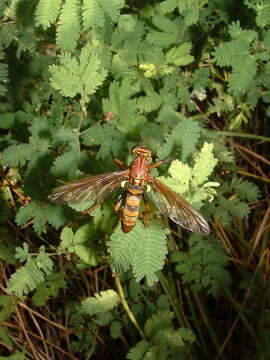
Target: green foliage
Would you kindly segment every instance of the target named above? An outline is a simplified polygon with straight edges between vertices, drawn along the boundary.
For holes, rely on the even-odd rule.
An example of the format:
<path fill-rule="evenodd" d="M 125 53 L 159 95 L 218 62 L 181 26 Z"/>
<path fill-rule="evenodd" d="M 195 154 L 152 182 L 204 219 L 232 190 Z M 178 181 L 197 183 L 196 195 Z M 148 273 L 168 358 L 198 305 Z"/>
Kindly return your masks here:
<path fill-rule="evenodd" d="M 164 16 L 154 16 L 152 19 L 153 24 L 157 29 L 158 27 L 158 31 L 152 31 L 150 30 L 147 36 L 147 41 L 152 44 L 160 46 L 167 47 L 173 44 L 177 41 L 177 37 L 179 36 L 179 22 L 177 21 L 172 21 L 167 18 Z"/>
<path fill-rule="evenodd" d="M 15 264 L 14 254 L 14 250 L 13 246 L 9 244 L 5 245 L 6 244 L 0 244 L 0 259 L 4 261 L 8 264 Z"/>
<path fill-rule="evenodd" d="M 196 144 L 200 136 L 200 127 L 198 123 L 193 121 L 190 119 L 185 118 L 177 124 L 171 133 L 166 137 L 166 141 L 160 148 L 157 155 L 161 158 L 167 157 L 171 152 L 179 147 L 181 148 L 181 160 L 186 161 L 189 156 L 194 152 Z"/>
<path fill-rule="evenodd" d="M 168 359 L 180 357 L 183 359 L 189 359 L 191 355 L 189 345 L 195 342 L 195 338 L 193 334 L 190 330 L 183 328 L 174 329 L 172 321 L 174 316 L 170 311 L 159 311 L 150 318 L 149 318 L 145 324 L 145 332 L 150 340 L 142 340 L 133 348 L 129 352 L 126 358 L 130 360 L 149 359 Z"/>
<path fill-rule="evenodd" d="M 85 224 L 78 229 L 74 234 L 71 228 L 65 227 L 62 231 L 60 236 L 61 242 L 59 246 L 59 250 L 65 252 L 74 253 L 84 262 L 92 266 L 96 266 L 100 261 L 100 259 L 97 253 L 96 247 L 93 241 L 96 232 L 94 228 L 91 224 Z"/>
<path fill-rule="evenodd" d="M 251 9 L 253 9 L 256 13 L 256 19 L 255 17 L 256 22 L 259 27 L 264 28 L 268 26 L 266 25 L 269 25 L 270 6 L 268 1 L 266 0 L 259 1 L 251 0 L 245 0 L 245 4 Z"/>
<path fill-rule="evenodd" d="M 231 181 L 231 183 L 226 183 L 223 188 L 225 192 L 226 192 L 230 193 L 234 191 L 242 200 L 253 201 L 254 201 L 258 200 L 261 196 L 259 188 L 253 183 L 249 182 L 249 181 L 233 177 Z"/>
<path fill-rule="evenodd" d="M 171 48 L 171 50 L 167 52 L 166 57 L 167 62 L 179 66 L 183 66 L 188 65 L 193 62 L 194 58 L 194 57 L 190 55 L 191 48 L 191 44 L 189 43 L 185 43 L 178 46 L 180 47 L 174 48 L 176 47 Z"/>
<path fill-rule="evenodd" d="M 79 38 L 80 30 L 80 20 L 79 15 L 78 2 L 73 0 L 66 0 L 62 7 L 59 19 L 59 25 L 57 29 L 56 41 L 58 46 L 64 51 L 71 51 L 75 49 L 77 42 Z"/>
<path fill-rule="evenodd" d="M 260 215 L 265 216 L 264 186 L 267 172 L 261 165 L 262 157 L 256 157 L 249 151 L 237 162 L 241 153 L 235 152 L 235 141 L 253 151 L 267 151 L 261 137 L 256 143 L 256 134 L 268 136 L 270 55 L 269 0 L 221 1 L 191 0 L 169 0 L 144 2 L 117 0 L 2 0 L 0 4 L 1 27 L 0 32 L 0 174 L 1 178 L 0 249 L 3 283 L 8 279 L 7 291 L 19 296 L 27 295 L 28 306 L 41 306 L 34 311 L 46 311 L 45 318 L 53 313 L 73 331 L 67 352 L 72 356 L 98 357 L 101 347 L 107 346 L 108 338 L 117 339 L 117 353 L 121 359 L 127 353 L 129 359 L 165 359 L 216 358 L 224 339 L 224 329 L 231 329 L 232 314 L 239 313 L 239 304 L 244 304 L 235 329 L 244 336 L 238 342 L 232 337 L 220 356 L 226 359 L 236 357 L 235 348 L 244 350 L 243 357 L 268 356 L 267 330 L 269 325 L 265 315 L 269 306 L 267 287 L 267 261 L 263 258 L 267 244 L 267 226 L 260 227 Z M 130 151 L 135 144 L 151 148 L 158 160 L 171 156 L 175 161 L 153 170 L 152 174 L 181 194 L 197 209 L 201 208 L 212 229 L 212 235 L 208 239 L 180 234 L 174 224 L 157 220 L 160 216 L 151 210 L 148 228 L 142 225 L 140 213 L 136 227 L 128 234 L 122 234 L 114 209 L 117 194 L 88 215 L 81 206 L 72 208 L 50 203 L 49 196 L 56 186 L 74 179 L 116 171 L 117 167 L 112 160 L 116 157 L 128 165 L 131 159 Z M 0 337 L 5 346 L 5 355 L 19 344 L 25 344 L 27 357 L 32 357 L 28 339 L 15 327 L 1 326 Z M 50 356 L 55 358 L 67 343 L 57 341 L 53 345 L 53 322 L 46 323 L 50 337 Z M 0 300 L 2 321 L 6 322 L 11 315 L 17 320 L 10 297 Z M 255 294 L 254 284 L 242 286 L 244 278 L 254 271 L 258 258 L 260 262 Z M 114 273 L 121 274 L 118 294 L 111 289 Z M 217 130 L 231 130 L 232 138 Z M 78 299 L 96 293 L 81 304 Z M 23 350 L 12 358 L 24 358 Z M 242 180 L 240 173 L 248 176 L 250 181 Z M 199 336 L 194 342 L 193 330 Z"/>
<path fill-rule="evenodd" d="M 110 151 L 115 157 L 119 152 L 120 144 L 124 141 L 125 136 L 116 129 L 115 124 L 111 124 L 104 123 L 106 124 L 99 124 L 95 126 L 88 128 L 86 132 L 82 136 L 83 143 L 88 146 L 93 145 L 98 145 L 99 149 L 97 154 L 97 158 L 103 159 L 109 155 Z"/>
<path fill-rule="evenodd" d="M 24 360 L 25 358 L 25 352 L 22 352 L 18 353 L 11 355 L 7 357 L 2 358 L 4 359 L 11 360 Z"/>
<path fill-rule="evenodd" d="M 112 339 L 116 339 L 120 338 L 120 337 L 122 334 L 122 325 L 120 321 L 112 321 L 110 328 L 110 337 L 111 335 Z"/>
<path fill-rule="evenodd" d="M 3 96 L 6 92 L 7 90 L 5 84 L 6 83 L 8 82 L 8 69 L 7 64 L 1 62 L 0 65 L 0 96 Z M 4 58 L 4 53 L 3 48 L 4 47 L 0 46 L 0 60 L 3 60 Z"/>
<path fill-rule="evenodd" d="M 79 93 L 84 100 L 86 96 L 94 94 L 99 86 L 103 83 L 107 75 L 107 71 L 102 66 L 101 60 L 98 57 L 93 51 L 92 47 L 89 42 L 82 50 L 81 52 L 79 61 L 68 52 L 64 53 L 59 57 L 60 65 L 51 65 L 49 69 L 51 76 L 51 83 L 53 87 L 61 92 L 63 96 L 72 97 L 76 96 Z"/>
<path fill-rule="evenodd" d="M 14 301 L 14 297 L 7 295 L 1 295 L 0 298 L 0 304 L 1 308 L 0 315 L 0 321 L 2 322 L 8 320 L 9 318 L 12 314 L 16 307 L 16 301 Z"/>
<path fill-rule="evenodd" d="M 195 159 L 194 167 L 192 168 L 177 159 L 173 161 L 168 171 L 171 177 L 166 177 L 162 176 L 158 178 L 177 192 L 184 195 L 192 204 L 196 204 L 199 208 L 203 200 L 208 199 L 211 201 L 216 193 L 215 187 L 219 186 L 219 183 L 215 182 L 206 182 L 211 174 L 214 168 L 217 163 L 217 159 L 213 155 L 213 144 L 204 143 L 203 147 L 198 155 Z"/>
<path fill-rule="evenodd" d="M 26 261 L 25 265 L 19 268 L 11 277 L 8 284 L 7 288 L 8 292 L 12 293 L 19 297 L 24 295 L 37 288 L 38 285 L 44 281 L 46 275 L 50 274 L 52 270 L 53 264 L 52 260 L 46 255 L 44 247 L 41 247 L 38 255 L 34 257 L 28 253 L 28 247 L 25 243 L 23 249 L 17 247 L 17 253 L 16 257 L 22 262 Z"/>
<path fill-rule="evenodd" d="M 230 183 L 228 182 L 223 183 L 218 195 L 211 205 L 208 210 L 210 215 L 211 213 L 214 217 L 214 218 L 221 222 L 223 226 L 227 227 L 231 224 L 232 216 L 242 220 L 242 219 L 246 218 L 250 211 L 248 205 L 245 201 L 257 201 L 261 196 L 260 192 L 257 186 L 251 182 L 233 177 Z"/>
<path fill-rule="evenodd" d="M 65 288 L 66 286 L 66 282 L 64 279 L 64 274 L 62 273 L 54 273 L 47 275 L 45 281 L 39 284 L 36 288 L 34 294 L 32 298 L 33 304 L 36 306 L 41 306 L 45 305 L 48 300 L 49 299 L 53 297 L 57 297 L 61 288 Z"/>
<path fill-rule="evenodd" d="M 230 75 L 229 82 L 229 88 L 230 92 L 237 94 L 247 92 L 252 84 L 253 84 L 253 80 L 256 74 L 256 63 L 254 59 L 247 57 L 239 64 L 235 65 L 232 74 Z"/>
<path fill-rule="evenodd" d="M 26 224 L 30 219 L 37 234 L 41 234 L 46 228 L 46 222 L 48 222 L 52 225 L 57 229 L 61 227 L 68 219 L 63 208 L 53 206 L 49 204 L 45 207 L 42 207 L 40 203 L 32 202 L 22 207 L 21 207 L 16 216 L 16 221 L 17 225 L 21 226 Z"/>
<path fill-rule="evenodd" d="M 229 42 L 222 44 L 215 48 L 215 50 L 212 55 L 213 55 L 213 61 L 217 63 L 218 65 L 223 67 L 226 66 L 234 66 L 240 64 L 244 61 L 245 61 L 249 54 L 249 50 L 250 46 L 249 42 L 244 39 L 242 40 L 243 39 L 239 40 L 233 40 Z"/>
<path fill-rule="evenodd" d="M 107 311 L 112 309 L 118 305 L 120 301 L 120 299 L 117 293 L 113 290 L 108 290 L 104 291 L 101 291 L 100 294 L 96 293 L 94 297 L 89 297 L 83 300 L 81 304 L 81 312 L 90 316 L 95 315 L 99 313 L 103 313 Z"/>
<path fill-rule="evenodd" d="M 122 273 L 126 272 L 131 265 L 137 282 L 146 277 L 147 284 L 151 285 L 158 280 L 156 272 L 162 268 L 164 264 L 165 257 L 167 253 L 166 242 L 166 232 L 157 224 L 152 223 L 146 228 L 138 221 L 136 225 L 128 234 L 124 234 L 119 227 L 114 231 L 108 244 L 109 249 L 116 272 Z"/>
<path fill-rule="evenodd" d="M 120 14 L 120 10 L 124 7 L 124 0 L 111 0 L 113 1 L 105 0 L 100 0 L 96 1 L 92 0 L 83 0 L 83 21 L 84 29 L 87 30 L 92 27 L 95 28 L 100 28 L 104 26 L 106 15 L 112 22 L 116 23 L 118 19 Z"/>
<path fill-rule="evenodd" d="M 181 275 L 184 283 L 190 284 L 192 289 L 197 292 L 200 291 L 205 290 L 210 294 L 216 297 L 219 295 L 223 288 L 227 288 L 231 283 L 231 278 L 230 274 L 226 268 L 228 265 L 228 261 L 224 252 L 217 242 L 211 241 L 211 239 L 206 240 L 200 240 L 193 235 L 190 240 L 190 249 L 188 253 L 180 252 L 174 252 L 172 255 L 172 261 L 177 263 L 175 270 Z"/>
<path fill-rule="evenodd" d="M 61 1 L 59 0 L 40 0 L 37 7 L 35 15 L 36 17 L 36 21 L 37 25 L 41 25 L 45 31 L 48 27 L 49 27 L 56 21 L 59 11 L 61 5 Z"/>

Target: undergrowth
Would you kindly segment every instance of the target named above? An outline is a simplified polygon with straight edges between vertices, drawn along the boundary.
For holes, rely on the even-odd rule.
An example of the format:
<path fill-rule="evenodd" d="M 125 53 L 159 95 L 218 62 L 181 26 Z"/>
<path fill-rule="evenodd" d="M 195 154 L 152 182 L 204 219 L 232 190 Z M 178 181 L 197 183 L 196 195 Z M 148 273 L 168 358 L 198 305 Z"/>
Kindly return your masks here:
<path fill-rule="evenodd" d="M 1 276 L 0 321 L 1 359 L 128 359 L 132 360 L 183 359 L 269 359 L 269 249 L 269 197 L 268 193 L 269 139 L 270 4 L 268 0 L 244 0 L 239 2 L 219 0 L 170 0 L 145 2 L 117 0 L 3 0 L 0 5 L 0 110 L 0 170 L 1 174 L 0 243 Z M 172 156 L 172 162 L 153 171 L 153 175 L 182 195 L 205 217 L 211 226 L 211 235 L 207 237 L 189 233 L 162 216 L 152 203 L 147 228 L 140 217 L 134 229 L 128 234 L 122 233 L 114 206 L 118 196 L 113 196 L 89 214 L 83 206 L 69 207 L 50 203 L 48 197 L 56 186 L 67 181 L 117 170 L 114 157 L 130 165 L 132 148 L 137 145 L 148 146 L 159 160 Z"/>

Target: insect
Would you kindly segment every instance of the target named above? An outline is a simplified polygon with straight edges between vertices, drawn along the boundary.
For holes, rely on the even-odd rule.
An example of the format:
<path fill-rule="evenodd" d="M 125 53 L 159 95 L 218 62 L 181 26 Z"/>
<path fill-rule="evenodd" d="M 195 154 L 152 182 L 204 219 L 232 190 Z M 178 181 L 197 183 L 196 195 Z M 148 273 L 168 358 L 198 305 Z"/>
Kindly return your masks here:
<path fill-rule="evenodd" d="M 154 202 L 162 214 L 168 217 L 177 224 L 190 231 L 205 235 L 209 235 L 210 229 L 208 224 L 202 215 L 191 206 L 183 197 L 155 178 L 150 175 L 151 170 L 163 164 L 171 161 L 171 158 L 167 158 L 156 163 L 148 164 L 152 157 L 152 151 L 144 147 L 136 146 L 132 151 L 134 158 L 129 166 L 127 166 L 119 160 L 115 159 L 115 162 L 121 167 L 121 171 L 106 173 L 81 179 L 56 188 L 50 198 L 51 202 L 74 205 L 94 201 L 99 205 L 109 196 L 117 190 L 120 186 L 124 186 L 125 190 L 121 195 L 115 207 L 115 211 L 120 211 L 121 215 L 121 226 L 124 233 L 128 233 L 135 225 L 139 214 L 139 208 L 142 197 L 146 203 L 146 190 L 150 191 Z"/>

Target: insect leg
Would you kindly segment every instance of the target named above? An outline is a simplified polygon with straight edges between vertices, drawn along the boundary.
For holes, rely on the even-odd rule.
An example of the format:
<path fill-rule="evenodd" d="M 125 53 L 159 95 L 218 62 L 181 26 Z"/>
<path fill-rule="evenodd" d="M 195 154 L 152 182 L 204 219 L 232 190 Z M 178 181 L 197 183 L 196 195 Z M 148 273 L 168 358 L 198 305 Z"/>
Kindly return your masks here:
<path fill-rule="evenodd" d="M 150 171 L 151 170 L 163 164 L 165 164 L 171 162 L 173 159 L 174 158 L 170 156 L 166 158 L 165 159 L 153 164 L 149 166 Z"/>
<path fill-rule="evenodd" d="M 117 212 L 121 211 L 121 208 L 122 210 L 124 204 L 125 204 L 126 199 L 127 191 L 124 192 L 120 194 L 117 202 L 114 208 L 115 212 Z"/>
<path fill-rule="evenodd" d="M 128 168 L 128 166 L 126 166 L 123 162 L 118 159 L 114 159 L 114 161 L 120 168 L 124 170 Z"/>
<path fill-rule="evenodd" d="M 89 214 L 101 205 L 102 205 L 103 201 L 102 202 L 98 202 L 89 209 L 82 212 L 84 214 Z"/>

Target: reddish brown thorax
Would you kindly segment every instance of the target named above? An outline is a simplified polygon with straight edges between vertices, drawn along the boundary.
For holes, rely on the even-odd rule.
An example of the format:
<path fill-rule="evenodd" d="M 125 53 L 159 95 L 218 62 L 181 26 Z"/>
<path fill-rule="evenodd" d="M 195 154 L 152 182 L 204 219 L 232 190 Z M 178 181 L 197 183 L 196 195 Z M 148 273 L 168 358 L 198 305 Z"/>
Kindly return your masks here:
<path fill-rule="evenodd" d="M 131 184 L 136 185 L 144 185 L 147 180 L 149 171 L 149 165 L 147 159 L 151 157 L 153 153 L 149 150 L 145 148 L 141 147 L 135 147 L 133 150 L 133 155 L 137 155 L 132 162 L 130 166 L 130 175 L 129 180 Z"/>

